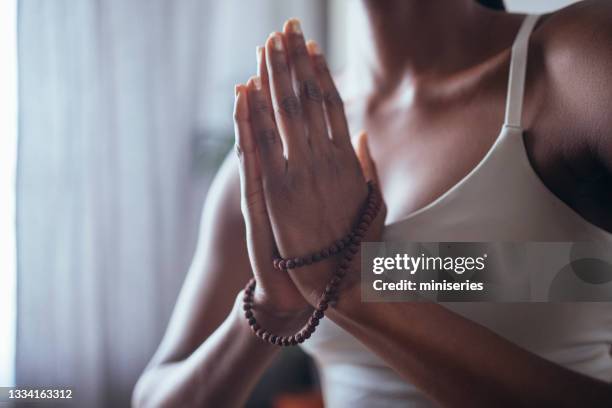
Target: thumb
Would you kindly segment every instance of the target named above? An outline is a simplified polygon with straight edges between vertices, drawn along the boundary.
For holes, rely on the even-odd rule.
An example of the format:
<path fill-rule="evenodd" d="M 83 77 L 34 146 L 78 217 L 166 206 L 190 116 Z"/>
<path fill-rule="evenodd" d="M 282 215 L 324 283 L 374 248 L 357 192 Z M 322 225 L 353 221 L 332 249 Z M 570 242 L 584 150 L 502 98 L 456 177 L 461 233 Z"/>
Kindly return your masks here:
<path fill-rule="evenodd" d="M 362 131 L 358 136 L 357 147 L 357 156 L 361 166 L 362 170 L 367 181 L 373 181 L 375 184 L 380 185 L 377 171 L 376 166 L 371 156 L 368 141 L 368 137 L 366 132 Z"/>

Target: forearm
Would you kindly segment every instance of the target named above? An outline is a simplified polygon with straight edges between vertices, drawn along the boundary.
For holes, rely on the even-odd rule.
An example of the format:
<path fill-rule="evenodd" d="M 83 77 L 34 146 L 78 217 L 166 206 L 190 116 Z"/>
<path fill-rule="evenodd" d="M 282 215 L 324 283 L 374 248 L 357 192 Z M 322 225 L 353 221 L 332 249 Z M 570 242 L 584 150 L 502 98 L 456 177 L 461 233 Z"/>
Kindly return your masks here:
<path fill-rule="evenodd" d="M 337 308 L 328 313 L 329 317 L 352 334 L 382 358 L 402 376 L 416 385 L 444 406 L 540 406 L 571 407 L 575 406 L 604 407 L 612 406 L 612 386 L 556 365 L 522 349 L 485 328 L 453 313 L 438 304 L 428 303 L 362 303 L 358 288 L 341 295 Z"/>
<path fill-rule="evenodd" d="M 242 406 L 256 382 L 277 353 L 278 347 L 262 342 L 251 333 L 250 329 L 242 314 L 240 295 L 232 310 L 223 323 L 187 358 L 181 361 L 161 364 L 148 370 L 138 382 L 134 395 L 134 405 L 139 407 L 178 406 Z"/>

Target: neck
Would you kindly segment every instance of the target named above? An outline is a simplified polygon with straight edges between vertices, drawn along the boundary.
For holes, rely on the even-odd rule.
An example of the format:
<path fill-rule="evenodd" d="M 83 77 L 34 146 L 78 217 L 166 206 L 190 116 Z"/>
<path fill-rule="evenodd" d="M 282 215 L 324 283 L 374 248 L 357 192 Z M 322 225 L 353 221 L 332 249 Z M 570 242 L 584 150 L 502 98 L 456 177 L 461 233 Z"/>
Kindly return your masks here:
<path fill-rule="evenodd" d="M 383 92 L 405 81 L 415 84 L 422 80 L 435 78 L 450 74 L 468 66 L 473 61 L 478 48 L 483 44 L 483 30 L 487 28 L 493 13 L 478 5 L 475 0 L 362 0 L 360 9 L 355 11 L 365 18 L 358 49 L 349 64 L 360 67 L 361 71 L 358 75 L 362 78 L 369 76 L 378 92 Z"/>

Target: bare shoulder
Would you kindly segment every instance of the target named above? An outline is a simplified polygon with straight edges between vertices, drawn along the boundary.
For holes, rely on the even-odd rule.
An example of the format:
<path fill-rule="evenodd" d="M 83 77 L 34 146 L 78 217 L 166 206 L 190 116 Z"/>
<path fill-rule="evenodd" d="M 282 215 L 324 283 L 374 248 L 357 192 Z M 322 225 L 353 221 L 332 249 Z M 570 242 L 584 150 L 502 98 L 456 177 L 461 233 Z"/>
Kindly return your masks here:
<path fill-rule="evenodd" d="M 542 17 L 543 20 L 535 35 L 544 48 L 549 52 L 557 54 L 564 51 L 567 56 L 604 59 L 612 60 L 610 49 L 612 45 L 612 2 L 605 0 L 585 0 L 572 5 Z"/>
<path fill-rule="evenodd" d="M 604 0 L 585 0 L 546 16 L 534 34 L 533 40 L 537 43 L 545 77 L 546 88 L 550 88 L 548 93 L 563 101 L 579 118 L 583 118 L 588 126 L 593 126 L 606 120 L 612 99 L 612 2 Z"/>

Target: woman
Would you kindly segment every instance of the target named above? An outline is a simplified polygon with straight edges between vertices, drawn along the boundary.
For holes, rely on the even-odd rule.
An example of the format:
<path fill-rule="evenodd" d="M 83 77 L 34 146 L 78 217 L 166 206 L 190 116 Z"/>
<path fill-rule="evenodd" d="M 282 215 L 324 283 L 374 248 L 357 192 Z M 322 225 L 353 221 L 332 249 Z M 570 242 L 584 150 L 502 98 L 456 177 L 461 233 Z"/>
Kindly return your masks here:
<path fill-rule="evenodd" d="M 211 188 L 204 210 L 200 243 L 164 340 L 136 388 L 134 400 L 137 406 L 240 406 L 279 348 L 254 336 L 244 316 L 242 288 L 253 274 L 256 280 L 252 310 L 261 328 L 279 335 L 293 334 L 309 320 L 338 264 L 333 258 L 285 273 L 271 267 L 276 249 L 282 257 L 308 255 L 348 233 L 369 193 L 365 181 L 374 179 L 386 202 L 365 233 L 366 241 L 545 241 L 612 240 L 612 116 L 608 111 L 612 98 L 612 7 L 605 2 L 587 1 L 539 18 L 493 11 L 470 0 L 362 0 L 368 20 L 360 50 L 360 63 L 350 68 L 343 83 L 344 107 L 316 44 L 306 44 L 297 21 L 288 21 L 282 33 L 273 33 L 260 51 L 259 75 L 236 88 L 236 143 L 240 165 L 229 157 Z M 497 304 L 361 303 L 358 287 L 359 266 L 355 261 L 337 291 L 337 303 L 328 309 L 315 334 L 302 345 L 313 355 L 321 370 L 325 399 L 329 406 L 612 406 L 612 304 Z M 348 134 L 364 127 L 370 136 L 360 136 L 355 154 Z"/>

